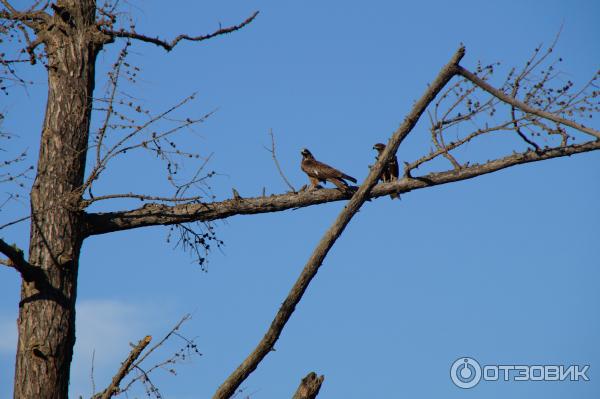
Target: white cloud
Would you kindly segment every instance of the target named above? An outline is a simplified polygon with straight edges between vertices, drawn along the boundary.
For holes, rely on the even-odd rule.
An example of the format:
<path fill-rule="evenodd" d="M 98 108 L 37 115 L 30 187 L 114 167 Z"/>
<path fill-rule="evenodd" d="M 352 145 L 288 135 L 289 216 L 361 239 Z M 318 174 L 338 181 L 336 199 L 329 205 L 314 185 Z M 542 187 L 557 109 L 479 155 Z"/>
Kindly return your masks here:
<path fill-rule="evenodd" d="M 95 361 L 99 364 L 118 355 L 126 356 L 129 339 L 133 339 L 144 332 L 139 330 L 142 326 L 144 316 L 135 305 L 117 301 L 107 300 L 87 301 L 77 304 L 76 323 L 76 338 L 75 353 L 82 357 L 91 359 L 92 353 L 96 352 Z M 120 352 L 124 347 L 126 352 Z"/>
<path fill-rule="evenodd" d="M 130 343 L 136 343 L 146 335 L 151 334 L 158 328 L 161 332 L 165 328 L 163 321 L 159 315 L 164 314 L 165 309 L 155 304 L 138 304 L 115 300 L 79 300 L 76 307 L 76 342 L 74 350 L 74 357 L 71 369 L 71 376 L 70 397 L 90 397 L 92 392 L 91 372 L 92 368 L 92 355 L 94 355 L 94 378 L 97 391 L 106 387 L 131 349 Z M 0 317 L 0 354 L 4 357 L 14 359 L 14 354 L 16 350 L 17 334 L 16 315 L 12 317 L 3 313 Z"/>
<path fill-rule="evenodd" d="M 150 316 L 143 306 L 112 300 L 85 300 L 78 302 L 76 310 L 76 335 L 75 354 L 71 370 L 71 390 L 72 396 L 79 397 L 75 395 L 90 396 L 92 389 L 91 373 L 93 356 L 94 377 L 97 390 L 102 389 L 116 371 L 131 349 L 129 342 L 136 342 L 150 332 L 151 325 Z"/>

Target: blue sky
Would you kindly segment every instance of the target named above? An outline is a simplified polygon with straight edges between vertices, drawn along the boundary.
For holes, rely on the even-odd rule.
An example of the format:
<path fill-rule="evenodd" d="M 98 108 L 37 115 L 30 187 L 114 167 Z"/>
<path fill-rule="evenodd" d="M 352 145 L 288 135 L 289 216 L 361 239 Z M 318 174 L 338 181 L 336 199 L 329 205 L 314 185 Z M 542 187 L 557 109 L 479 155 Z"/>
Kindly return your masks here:
<path fill-rule="evenodd" d="M 365 204 L 334 247 L 277 344 L 276 348 L 242 386 L 253 399 L 291 397 L 302 376 L 313 370 L 326 376 L 320 398 L 410 397 L 595 398 L 600 394 L 600 349 L 595 345 L 600 332 L 599 245 L 600 154 L 593 153 L 512 168 L 476 179 L 405 194 L 399 202 L 385 198 Z M 272 1 L 174 2 L 165 8 L 164 2 L 135 0 L 125 6 L 137 22 L 137 30 L 169 38 L 181 32 L 204 33 L 243 20 L 255 10 L 262 12 L 250 26 L 234 34 L 199 44 L 183 43 L 169 54 L 148 44 L 134 44 L 130 61 L 143 68 L 133 94 L 152 110 L 161 111 L 193 91 L 199 96 L 184 112 L 195 117 L 219 108 L 206 122 L 181 136 L 180 143 L 211 158 L 208 169 L 218 172 L 210 184 L 216 199 L 229 199 L 233 186 L 245 197 L 287 190 L 264 146 L 269 145 L 269 128 L 276 132 L 278 160 L 296 188 L 308 181 L 299 169 L 301 147 L 309 147 L 316 157 L 362 180 L 373 160 L 372 143 L 385 142 L 461 42 L 467 46 L 463 66 L 502 61 L 497 77 L 524 63 L 536 45 L 550 43 L 561 25 L 565 24 L 555 54 L 564 58 L 560 71 L 580 85 L 590 78 L 600 65 L 599 5 L 594 1 L 410 2 L 278 2 Z M 185 335 L 195 337 L 202 355 L 179 367 L 177 377 L 158 370 L 155 380 L 167 398 L 208 397 L 259 341 L 319 238 L 344 204 L 336 203 L 274 214 L 235 217 L 215 224 L 225 247 L 210 254 L 207 273 L 201 270 L 186 253 L 165 242 L 167 229 L 157 227 L 90 238 L 84 243 L 79 280 L 77 336 L 71 386 L 72 395 L 91 396 L 91 353 L 95 352 L 95 386 L 105 386 L 133 343 L 148 333 L 158 338 L 189 311 L 194 317 L 184 328 Z M 448 374 L 453 360 L 470 355 L 483 364 L 590 364 L 590 382 L 485 382 L 466 392 L 452 385 Z M 15 88 L 0 104 L 7 116 L 2 128 L 18 135 L 6 148 L 14 152 L 27 148 L 34 164 L 46 94 L 44 71 L 39 67 L 23 71 L 35 84 L 25 91 Z M 161 194 L 168 192 L 162 167 L 150 157 L 134 154 L 114 163 L 95 189 L 95 195 L 131 191 Z M 0 269 L 0 397 L 11 397 L 19 281 L 14 270 Z M 426 117 L 398 151 L 399 161 L 412 161 L 429 150 Z M 6 240 L 27 248 L 27 223 L 1 231 Z M 113 61 L 117 45 L 99 55 L 97 91 L 104 88 L 103 74 Z M 0 223 L 25 215 L 29 206 L 25 202 L 12 204 L 0 211 Z M 467 149 L 466 155 L 476 160 L 491 151 L 492 142 Z M 125 202 L 95 206 L 94 210 L 133 208 L 140 204 Z"/>

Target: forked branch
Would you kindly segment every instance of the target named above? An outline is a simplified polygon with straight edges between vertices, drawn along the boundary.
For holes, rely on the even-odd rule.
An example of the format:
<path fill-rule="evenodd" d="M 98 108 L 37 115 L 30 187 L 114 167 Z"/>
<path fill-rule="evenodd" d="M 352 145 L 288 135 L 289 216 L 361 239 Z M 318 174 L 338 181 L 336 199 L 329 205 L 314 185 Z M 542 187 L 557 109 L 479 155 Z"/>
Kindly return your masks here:
<path fill-rule="evenodd" d="M 282 211 L 349 199 L 353 193 L 332 189 L 297 192 L 265 197 L 243 198 L 243 200 L 229 200 L 218 202 L 194 204 L 184 204 L 171 206 L 156 204 L 148 204 L 140 208 L 128 211 L 87 214 L 87 235 L 96 235 L 142 227 L 161 225 L 171 225 L 198 221 L 207 222 L 226 218 L 237 215 L 247 215 Z M 371 199 L 389 195 L 396 191 L 400 194 L 437 185 L 446 184 L 476 177 L 517 165 L 600 150 L 600 140 L 543 150 L 539 153 L 531 151 L 515 154 L 479 165 L 475 164 L 461 169 L 435 173 L 413 178 L 409 177 L 389 183 L 381 183 L 374 187 L 368 195 Z"/>
<path fill-rule="evenodd" d="M 537 109 L 508 95 L 502 91 L 495 88 L 471 72 L 458 65 L 457 70 L 459 74 L 484 90 L 488 92 L 502 101 L 518 108 L 523 112 L 541 117 L 570 127 L 593 136 L 597 139 L 600 139 L 600 131 L 587 127 L 574 121 L 563 118 L 558 115 L 543 110 Z"/>
<path fill-rule="evenodd" d="M 152 337 L 150 336 L 146 336 L 135 345 L 126 359 L 122 364 L 118 371 L 113 378 L 109 386 L 102 392 L 96 395 L 94 395 L 92 399 L 109 399 L 119 392 L 119 386 L 122 380 L 127 376 L 136 360 L 151 341 Z"/>
<path fill-rule="evenodd" d="M 391 137 L 383 153 L 371 169 L 369 174 L 331 226 L 321 239 L 311 255 L 299 277 L 281 306 L 265 335 L 253 351 L 223 383 L 214 395 L 212 399 L 226 399 L 230 398 L 242 382 L 256 369 L 258 365 L 273 348 L 287 322 L 302 298 L 308 286 L 317 273 L 329 251 L 340 236 L 350 221 L 364 203 L 370 196 L 370 192 L 381 176 L 388 161 L 396 152 L 401 143 L 413 129 L 425 109 L 456 72 L 455 68 L 464 55 L 465 51 L 464 47 L 460 47 L 448 63 L 441 71 L 422 97 L 417 102 L 404 121 Z"/>

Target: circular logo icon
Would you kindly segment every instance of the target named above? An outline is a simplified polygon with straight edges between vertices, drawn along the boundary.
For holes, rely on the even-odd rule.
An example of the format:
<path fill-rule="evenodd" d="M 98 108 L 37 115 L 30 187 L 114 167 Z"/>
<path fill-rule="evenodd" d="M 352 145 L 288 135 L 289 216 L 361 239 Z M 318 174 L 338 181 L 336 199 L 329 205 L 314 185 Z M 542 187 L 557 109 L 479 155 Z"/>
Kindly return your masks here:
<path fill-rule="evenodd" d="M 471 388 L 477 385 L 481 379 L 482 375 L 481 365 L 475 359 L 468 357 L 461 357 L 455 361 L 452 365 L 450 373 L 451 378 L 454 384 L 459 387 L 465 389 Z"/>

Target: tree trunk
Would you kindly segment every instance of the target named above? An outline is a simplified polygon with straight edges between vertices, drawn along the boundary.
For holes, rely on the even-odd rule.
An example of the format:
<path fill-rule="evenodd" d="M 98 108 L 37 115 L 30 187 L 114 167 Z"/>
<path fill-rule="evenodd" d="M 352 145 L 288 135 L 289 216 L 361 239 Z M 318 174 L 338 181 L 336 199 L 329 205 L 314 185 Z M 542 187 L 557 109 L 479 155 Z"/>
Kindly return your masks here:
<path fill-rule="evenodd" d="M 76 194 L 83 181 L 88 141 L 94 82 L 95 59 L 100 46 L 94 43 L 95 0 L 61 0 L 53 7 L 55 14 L 52 18 L 56 23 L 43 32 L 38 32 L 38 37 L 43 37 L 48 61 L 48 99 L 42 133 L 36 177 L 31 192 L 31 224 L 29 254 L 29 262 L 44 269 L 52 287 L 39 291 L 32 283 L 22 282 L 18 327 L 19 336 L 17 350 L 14 389 L 14 397 L 21 399 L 67 398 L 71 363 L 75 338 L 75 305 L 79 254 L 84 235 L 82 219 L 84 213 L 76 207 L 80 195 Z"/>

